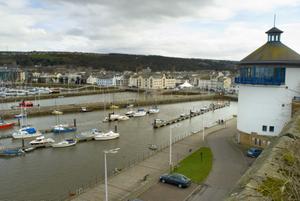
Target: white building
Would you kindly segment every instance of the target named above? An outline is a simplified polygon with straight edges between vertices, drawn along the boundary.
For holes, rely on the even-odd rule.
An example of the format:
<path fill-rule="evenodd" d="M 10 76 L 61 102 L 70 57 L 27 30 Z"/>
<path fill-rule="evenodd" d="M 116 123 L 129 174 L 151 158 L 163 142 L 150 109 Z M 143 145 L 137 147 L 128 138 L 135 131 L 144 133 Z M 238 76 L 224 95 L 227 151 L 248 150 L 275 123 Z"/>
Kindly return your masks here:
<path fill-rule="evenodd" d="M 266 32 L 268 36 L 268 41 L 262 46 L 239 62 L 239 68 L 240 75 L 236 78 L 236 82 L 239 86 L 238 106 L 237 127 L 239 134 L 238 139 L 243 143 L 265 147 L 269 142 L 269 137 L 278 135 L 291 118 L 292 100 L 295 96 L 299 96 L 300 86 L 300 55 L 280 42 L 280 38 L 282 31 L 274 27 Z"/>

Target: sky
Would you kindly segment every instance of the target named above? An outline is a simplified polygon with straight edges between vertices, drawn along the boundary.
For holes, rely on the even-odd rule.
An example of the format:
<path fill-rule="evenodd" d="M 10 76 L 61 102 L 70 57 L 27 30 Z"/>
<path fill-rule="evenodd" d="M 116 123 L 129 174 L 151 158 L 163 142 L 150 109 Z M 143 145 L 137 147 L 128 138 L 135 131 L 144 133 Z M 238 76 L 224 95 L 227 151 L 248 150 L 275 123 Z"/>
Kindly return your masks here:
<path fill-rule="evenodd" d="M 267 39 L 265 31 L 273 27 L 274 15 L 276 13 L 276 27 L 284 31 L 282 38 L 282 42 L 300 54 L 300 0 L 253 0 L 249 1 L 241 0 L 105 0 L 0 0 L 0 51 L 68 51 L 106 53 L 117 53 L 159 55 L 175 57 L 198 58 L 236 60 L 240 60 L 265 43 Z"/>

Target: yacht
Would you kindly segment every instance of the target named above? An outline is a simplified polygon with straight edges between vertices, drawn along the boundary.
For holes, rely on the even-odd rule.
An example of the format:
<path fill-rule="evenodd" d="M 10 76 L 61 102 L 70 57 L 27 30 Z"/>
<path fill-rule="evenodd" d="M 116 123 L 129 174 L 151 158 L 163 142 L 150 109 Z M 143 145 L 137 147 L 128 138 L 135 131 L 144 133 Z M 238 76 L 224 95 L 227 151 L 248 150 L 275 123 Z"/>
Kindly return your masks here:
<path fill-rule="evenodd" d="M 56 142 L 51 138 L 46 138 L 43 136 L 39 136 L 41 137 L 38 137 L 34 140 L 29 143 L 31 145 L 35 147 L 45 147 L 49 146 L 53 143 Z"/>
<path fill-rule="evenodd" d="M 103 122 L 113 121 L 117 121 L 119 119 L 120 115 L 118 114 L 110 114 L 109 116 L 104 118 Z"/>
<path fill-rule="evenodd" d="M 158 111 L 160 111 L 158 107 L 153 107 L 149 109 L 148 112 L 150 114 L 155 114 L 160 112 Z"/>
<path fill-rule="evenodd" d="M 105 133 L 98 131 L 96 132 L 99 134 L 95 134 L 95 135 L 94 139 L 97 140 L 108 140 L 115 139 L 119 137 L 119 133 L 113 132 L 114 131 L 110 131 L 106 133 Z"/>
<path fill-rule="evenodd" d="M 72 146 L 76 145 L 77 141 L 78 140 L 70 139 L 66 139 L 62 141 L 57 143 L 52 144 L 51 146 L 55 148 L 60 148 Z"/>
<path fill-rule="evenodd" d="M 80 141 L 88 141 L 94 139 L 95 135 L 95 131 L 97 131 L 97 129 L 92 129 L 92 130 L 84 132 L 81 133 L 76 135 L 76 138 Z"/>
<path fill-rule="evenodd" d="M 143 109 L 138 109 L 138 111 L 133 114 L 133 117 L 141 117 L 146 115 L 147 114 L 145 110 Z"/>
<path fill-rule="evenodd" d="M 129 117 L 128 116 L 120 115 L 119 114 L 118 120 L 122 121 L 129 120 Z"/>
<path fill-rule="evenodd" d="M 131 110 L 128 111 L 124 114 L 129 117 L 133 117 L 133 116 L 135 113 L 135 111 Z"/>
<path fill-rule="evenodd" d="M 38 137 L 42 135 L 41 132 L 39 132 L 36 128 L 27 126 L 25 127 L 24 127 L 20 129 L 16 132 L 13 133 L 12 136 L 14 139 L 20 139 L 29 138 Z"/>

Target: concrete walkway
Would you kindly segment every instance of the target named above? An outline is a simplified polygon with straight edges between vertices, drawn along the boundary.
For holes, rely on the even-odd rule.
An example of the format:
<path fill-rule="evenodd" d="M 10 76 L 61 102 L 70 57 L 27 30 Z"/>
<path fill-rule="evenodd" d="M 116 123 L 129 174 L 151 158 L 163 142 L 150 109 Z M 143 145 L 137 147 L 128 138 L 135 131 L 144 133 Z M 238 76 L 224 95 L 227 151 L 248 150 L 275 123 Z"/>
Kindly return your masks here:
<path fill-rule="evenodd" d="M 109 200 L 113 201 L 122 200 L 126 200 L 130 198 L 134 198 L 144 192 L 157 182 L 160 175 L 168 171 L 169 167 L 168 160 L 169 162 L 169 149 L 167 148 L 160 152 L 138 164 L 121 172 L 121 173 L 112 177 L 108 179 Z M 192 149 L 192 152 L 196 150 L 204 144 L 202 140 L 202 132 L 198 133 L 188 137 L 172 145 L 172 153 L 173 161 L 178 162 L 190 154 L 191 154 L 190 149 Z M 76 201 L 100 201 L 104 200 L 104 184 L 101 184 L 83 193 L 77 197 L 72 200 Z M 206 130 L 206 134 L 214 132 L 224 128 L 224 125 L 218 125 L 213 127 Z M 148 175 L 145 181 L 142 179 L 146 176 L 144 175 Z M 235 120 L 232 120 L 228 123 L 235 122 Z"/>
<path fill-rule="evenodd" d="M 212 171 L 204 184 L 203 184 L 201 189 L 188 199 L 188 201 L 220 201 L 224 199 L 228 195 L 242 175 L 243 175 L 253 161 L 254 159 L 246 158 L 244 153 L 232 142 L 233 137 L 236 132 L 236 121 L 231 121 L 227 128 L 216 132 L 212 134 L 207 137 L 208 145 L 212 150 L 214 157 L 213 167 Z"/>

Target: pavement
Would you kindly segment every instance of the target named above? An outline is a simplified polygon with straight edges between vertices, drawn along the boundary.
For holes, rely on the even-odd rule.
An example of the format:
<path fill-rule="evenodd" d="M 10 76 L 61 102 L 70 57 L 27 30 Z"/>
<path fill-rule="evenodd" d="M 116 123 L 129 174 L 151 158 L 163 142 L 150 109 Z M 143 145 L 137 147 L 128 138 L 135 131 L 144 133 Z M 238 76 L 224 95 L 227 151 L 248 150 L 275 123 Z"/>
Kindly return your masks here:
<path fill-rule="evenodd" d="M 189 195 L 194 185 L 190 188 L 186 189 L 179 189 L 180 191 L 172 186 L 163 186 L 158 183 L 158 179 L 161 174 L 168 172 L 169 168 L 169 149 L 167 148 L 147 159 L 133 166 L 122 171 L 118 174 L 109 178 L 108 177 L 109 200 L 114 201 L 126 201 L 129 199 L 135 198 L 146 193 L 153 194 L 151 191 L 156 185 L 159 190 L 161 187 L 166 190 L 162 192 L 171 192 L 171 194 L 178 195 L 178 199 L 171 199 L 174 200 L 181 200 Z M 172 153 L 173 161 L 178 162 L 192 153 L 204 145 L 202 138 L 202 132 L 200 132 L 187 137 L 177 142 L 172 145 Z M 79 195 L 68 200 L 81 201 L 87 201 L 104 200 L 104 184 L 101 184 L 87 190 L 81 190 Z M 206 134 L 212 133 L 224 128 L 224 125 L 217 125 L 205 130 Z M 234 119 L 229 121 L 230 126 L 236 120 Z M 147 175 L 146 179 L 143 178 Z M 160 190 L 159 194 L 162 194 Z M 153 200 L 157 201 L 159 200 L 155 199 Z M 146 199 L 144 200 L 151 201 Z M 167 199 L 163 200 L 167 201 Z"/>
<path fill-rule="evenodd" d="M 236 122 L 231 122 L 228 127 L 222 130 L 213 133 L 207 137 L 207 141 L 208 145 L 212 150 L 214 157 L 214 159 L 212 171 L 203 185 L 199 192 L 195 193 L 190 197 L 185 200 L 192 201 L 220 201 L 226 198 L 233 189 L 238 181 L 248 168 L 253 163 L 254 159 L 246 157 L 244 153 L 233 143 L 233 138 L 236 132 Z"/>
<path fill-rule="evenodd" d="M 175 186 L 173 186 L 166 184 L 156 183 L 148 190 L 139 196 L 140 199 L 146 201 L 221 201 L 228 195 L 240 178 L 252 163 L 254 159 L 247 158 L 243 152 L 232 142 L 236 131 L 236 121 L 234 120 L 227 123 L 226 128 L 219 130 L 208 135 L 206 144 L 212 149 L 213 155 L 213 167 L 211 172 L 205 182 L 198 186 L 194 184 L 190 187 L 186 189 L 180 189 Z"/>

